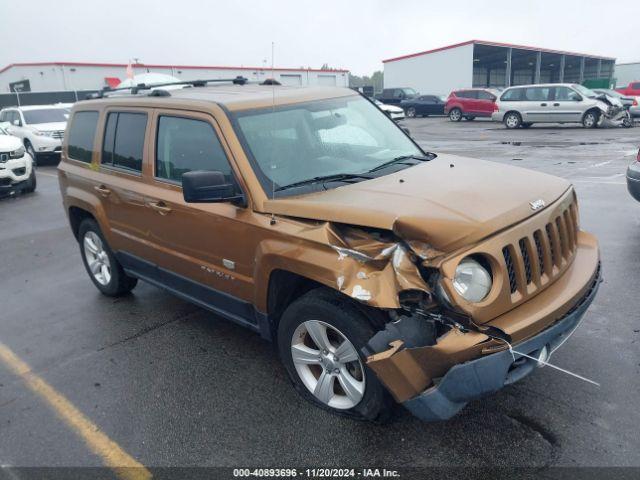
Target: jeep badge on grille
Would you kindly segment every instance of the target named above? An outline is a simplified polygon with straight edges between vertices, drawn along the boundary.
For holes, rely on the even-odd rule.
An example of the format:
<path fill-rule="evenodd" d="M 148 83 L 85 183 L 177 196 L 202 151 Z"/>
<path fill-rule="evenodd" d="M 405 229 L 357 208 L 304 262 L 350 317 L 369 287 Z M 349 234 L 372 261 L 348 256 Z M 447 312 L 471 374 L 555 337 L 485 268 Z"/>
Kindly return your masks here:
<path fill-rule="evenodd" d="M 546 205 L 543 199 L 538 199 L 531 202 L 530 201 L 530 206 L 533 211 L 534 209 L 534 211 L 544 207 Z"/>

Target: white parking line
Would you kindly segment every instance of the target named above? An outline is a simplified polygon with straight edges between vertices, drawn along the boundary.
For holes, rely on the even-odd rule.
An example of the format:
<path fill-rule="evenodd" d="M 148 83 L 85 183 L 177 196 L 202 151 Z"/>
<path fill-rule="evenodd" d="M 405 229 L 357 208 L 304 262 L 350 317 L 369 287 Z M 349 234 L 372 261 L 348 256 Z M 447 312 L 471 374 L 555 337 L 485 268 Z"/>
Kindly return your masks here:
<path fill-rule="evenodd" d="M 58 176 L 54 174 L 47 173 L 37 170 L 36 171 L 36 175 L 42 175 L 54 178 L 58 178 Z"/>

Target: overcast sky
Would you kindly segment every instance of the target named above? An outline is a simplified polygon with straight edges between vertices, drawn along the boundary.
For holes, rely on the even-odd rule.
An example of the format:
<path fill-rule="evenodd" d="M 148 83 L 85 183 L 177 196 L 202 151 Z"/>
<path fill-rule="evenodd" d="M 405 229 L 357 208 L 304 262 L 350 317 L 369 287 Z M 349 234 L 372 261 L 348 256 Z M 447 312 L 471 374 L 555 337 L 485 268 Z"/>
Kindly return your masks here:
<path fill-rule="evenodd" d="M 194 0 L 149 1 L 123 0 L 0 0 L 0 68 L 10 63 L 45 61 L 114 62 L 123 63 L 136 56 L 143 63 L 198 65 L 258 66 L 271 62 L 271 41 L 275 42 L 275 65 L 282 67 L 320 67 L 324 62 L 335 68 L 346 68 L 361 76 L 382 68 L 383 59 L 474 39 L 513 43 L 615 57 L 621 62 L 640 61 L 640 0 L 539 0 L 481 1 L 477 0 L 435 1 L 275 0 L 271 1 L 239 0 L 206 1 Z"/>

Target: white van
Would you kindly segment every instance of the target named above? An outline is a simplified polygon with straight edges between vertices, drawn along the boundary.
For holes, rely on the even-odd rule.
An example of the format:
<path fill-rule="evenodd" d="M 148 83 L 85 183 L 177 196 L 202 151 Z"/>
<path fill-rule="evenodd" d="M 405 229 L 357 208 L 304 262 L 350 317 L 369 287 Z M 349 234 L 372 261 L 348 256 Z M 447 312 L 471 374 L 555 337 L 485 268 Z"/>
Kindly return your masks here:
<path fill-rule="evenodd" d="M 500 96 L 496 103 L 498 108 L 492 115 L 492 119 L 503 123 L 508 128 L 529 127 L 534 123 L 581 123 L 586 128 L 593 128 L 598 125 L 603 115 L 607 115 L 611 107 L 600 99 L 598 94 L 580 84 L 540 84 L 536 85 L 526 85 L 507 88 Z"/>

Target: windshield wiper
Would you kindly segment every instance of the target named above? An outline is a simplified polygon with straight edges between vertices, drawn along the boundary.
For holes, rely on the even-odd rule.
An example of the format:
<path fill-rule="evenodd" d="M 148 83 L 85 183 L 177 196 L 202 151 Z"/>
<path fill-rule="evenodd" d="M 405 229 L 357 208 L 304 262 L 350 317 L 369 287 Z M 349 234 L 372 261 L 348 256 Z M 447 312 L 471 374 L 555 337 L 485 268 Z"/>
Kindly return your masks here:
<path fill-rule="evenodd" d="M 378 171 L 394 164 L 402 163 L 404 161 L 414 159 L 412 160 L 425 161 L 432 160 L 433 156 L 406 155 L 403 155 L 394 158 L 380 165 L 379 165 L 368 171 L 370 173 Z M 414 165 L 412 164 L 406 164 L 409 165 Z"/>
<path fill-rule="evenodd" d="M 371 179 L 376 177 L 370 175 L 364 174 L 360 174 L 342 173 L 340 174 L 335 174 L 322 176 L 318 176 L 293 183 L 276 188 L 274 191 L 280 191 L 297 187 L 316 183 L 334 181 L 344 181 L 361 178 L 366 180 Z"/>

